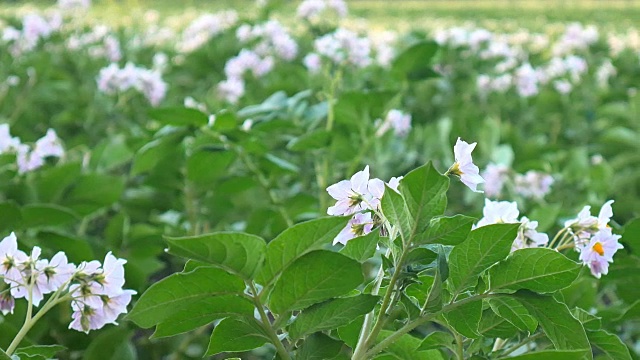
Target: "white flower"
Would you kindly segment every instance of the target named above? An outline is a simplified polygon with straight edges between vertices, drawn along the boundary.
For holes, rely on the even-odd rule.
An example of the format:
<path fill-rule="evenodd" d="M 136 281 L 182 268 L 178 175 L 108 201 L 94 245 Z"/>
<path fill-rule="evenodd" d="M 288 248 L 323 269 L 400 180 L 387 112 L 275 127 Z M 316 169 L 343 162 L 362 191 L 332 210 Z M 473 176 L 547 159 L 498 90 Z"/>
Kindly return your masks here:
<path fill-rule="evenodd" d="M 17 282 L 22 280 L 22 274 L 20 268 L 24 262 L 28 260 L 28 256 L 22 251 L 18 250 L 17 243 L 17 239 L 13 231 L 9 236 L 5 237 L 0 243 L 0 276 L 4 277 L 4 281 L 9 284 L 14 281 Z"/>
<path fill-rule="evenodd" d="M 61 144 L 61 142 L 56 133 L 54 129 L 48 129 L 46 135 L 38 140 L 37 139 L 33 153 L 42 158 L 49 157 L 49 156 L 56 157 L 60 157 L 64 156 L 64 150 Z"/>
<path fill-rule="evenodd" d="M 366 166 L 364 170 L 358 172 L 352 176 L 350 180 L 343 180 L 328 187 L 326 190 L 337 202 L 334 206 L 329 207 L 327 211 L 328 215 L 350 215 L 365 210 L 375 208 L 379 202 L 384 190 L 384 183 L 378 179 L 369 179 L 369 166 Z M 376 196 L 372 194 L 372 189 Z M 382 191 L 379 190 L 382 185 Z"/>
<path fill-rule="evenodd" d="M 609 263 L 613 262 L 613 256 L 618 250 L 624 248 L 618 241 L 621 236 L 613 234 L 609 228 L 603 228 L 598 231 L 591 239 L 588 244 L 584 245 L 580 250 L 580 259 L 584 264 L 590 268 L 591 272 L 595 277 L 600 278 L 602 274 L 607 274 Z"/>
<path fill-rule="evenodd" d="M 483 178 L 479 174 L 479 170 L 472 160 L 471 153 L 477 144 L 476 142 L 470 144 L 458 138 L 454 148 L 454 152 L 455 162 L 448 171 L 448 173 L 459 176 L 461 181 L 473 191 L 476 192 L 483 192 L 478 190 L 477 189 L 477 185 L 485 182 Z"/>
<path fill-rule="evenodd" d="M 476 226 L 477 227 L 493 224 L 514 223 L 518 223 L 519 211 L 515 202 L 501 201 L 492 201 L 488 199 L 485 199 L 485 205 L 483 209 L 483 217 L 478 222 Z"/>
<path fill-rule="evenodd" d="M 102 273 L 96 276 L 93 285 L 94 294 L 113 296 L 120 294 L 122 291 L 122 287 L 125 283 L 124 272 L 124 265 L 127 261 L 123 259 L 118 259 L 110 252 L 108 252 L 102 266 Z"/>
<path fill-rule="evenodd" d="M 8 124 L 0 124 L 0 154 L 5 153 L 11 151 L 16 151 L 21 143 L 18 137 L 12 137 L 10 133 L 10 129 Z"/>
<path fill-rule="evenodd" d="M 62 252 L 57 252 L 50 261 L 45 259 L 39 260 L 36 264 L 36 269 L 44 275 L 44 276 L 37 278 L 41 281 L 45 281 L 39 286 L 47 293 L 56 291 L 71 279 L 76 271 L 76 268 L 74 264 L 68 262 L 66 255 Z"/>
<path fill-rule="evenodd" d="M 389 181 L 387 185 L 392 189 L 396 191 L 397 192 L 399 192 L 398 188 L 401 180 L 403 179 L 403 176 L 399 176 L 401 177 L 392 177 Z"/>
<path fill-rule="evenodd" d="M 120 314 L 127 313 L 127 305 L 130 303 L 132 295 L 137 295 L 136 291 L 130 290 L 122 290 L 120 294 L 114 296 L 108 297 L 102 297 L 103 302 L 103 306 L 102 310 L 105 323 L 117 324 L 116 322 L 117 318 Z"/>
<path fill-rule="evenodd" d="M 373 221 L 370 212 L 364 213 L 358 213 L 353 216 L 345 227 L 336 237 L 333 242 L 334 245 L 338 243 L 345 245 L 350 240 L 358 236 L 366 235 L 372 231 L 373 225 Z"/>
<path fill-rule="evenodd" d="M 304 57 L 303 62 L 305 66 L 309 71 L 309 72 L 314 74 L 319 72 L 321 69 L 322 64 L 321 59 L 319 55 L 315 53 L 309 53 Z"/>
<path fill-rule="evenodd" d="M 243 80 L 239 78 L 230 78 L 225 80 L 218 83 L 217 88 L 218 95 L 225 100 L 233 104 L 237 103 L 240 98 L 244 95 L 245 91 L 245 85 Z"/>
<path fill-rule="evenodd" d="M 1 293 L 0 294 L 0 311 L 3 315 L 7 315 L 9 313 L 13 314 L 14 309 L 15 305 L 15 299 L 11 296 L 10 292 L 5 290 Z"/>
<path fill-rule="evenodd" d="M 72 314 L 72 321 L 69 326 L 69 329 L 73 329 L 79 331 L 84 332 L 88 334 L 90 330 L 96 330 L 102 328 L 106 323 L 103 310 L 100 308 L 94 308 L 81 302 L 72 301 L 72 307 L 74 311 Z"/>

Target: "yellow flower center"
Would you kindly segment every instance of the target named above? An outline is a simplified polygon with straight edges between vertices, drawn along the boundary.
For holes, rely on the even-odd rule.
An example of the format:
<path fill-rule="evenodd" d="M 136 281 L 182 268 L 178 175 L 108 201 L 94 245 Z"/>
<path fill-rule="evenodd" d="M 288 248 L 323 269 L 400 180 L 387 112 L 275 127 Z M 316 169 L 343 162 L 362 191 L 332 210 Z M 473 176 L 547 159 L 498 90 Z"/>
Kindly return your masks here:
<path fill-rule="evenodd" d="M 593 245 L 592 249 L 601 256 L 605 255 L 604 254 L 604 250 L 602 245 L 600 242 L 597 242 Z"/>

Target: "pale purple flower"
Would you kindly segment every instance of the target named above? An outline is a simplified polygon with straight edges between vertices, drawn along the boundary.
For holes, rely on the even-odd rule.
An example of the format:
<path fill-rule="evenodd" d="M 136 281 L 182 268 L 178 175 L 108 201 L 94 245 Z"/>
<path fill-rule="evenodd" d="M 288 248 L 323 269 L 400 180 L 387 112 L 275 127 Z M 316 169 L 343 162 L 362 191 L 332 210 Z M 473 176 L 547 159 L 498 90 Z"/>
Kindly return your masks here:
<path fill-rule="evenodd" d="M 549 193 L 551 189 L 550 188 L 554 181 L 553 177 L 550 175 L 542 172 L 534 171 L 528 171 L 525 175 L 517 174 L 514 179 L 515 187 L 515 191 L 520 195 L 528 198 L 541 199 Z"/>
<path fill-rule="evenodd" d="M 376 136 L 381 136 L 387 131 L 391 128 L 396 136 L 402 137 L 407 135 L 411 128 L 411 114 L 406 114 L 401 111 L 396 109 L 391 109 L 387 114 L 384 120 L 379 127 L 376 133 Z"/>
<path fill-rule="evenodd" d="M 44 159 L 35 152 L 31 150 L 29 146 L 25 144 L 20 144 L 17 149 L 16 161 L 18 166 L 18 172 L 21 174 L 35 170 L 39 168 L 44 165 Z"/>
<path fill-rule="evenodd" d="M 9 313 L 13 314 L 14 309 L 15 305 L 15 299 L 12 297 L 10 292 L 6 290 L 4 290 L 0 295 L 0 311 L 3 315 L 7 315 Z"/>
<path fill-rule="evenodd" d="M 529 63 L 525 63 L 518 68 L 515 73 L 515 83 L 518 94 L 522 97 L 530 97 L 534 95 L 538 94 L 538 74 L 534 68 Z"/>
<path fill-rule="evenodd" d="M 124 265 L 127 261 L 124 259 L 118 259 L 110 252 L 108 252 L 102 266 L 102 273 L 95 277 L 94 289 L 94 293 L 101 295 L 114 296 L 120 293 L 125 282 L 124 273 Z"/>
<path fill-rule="evenodd" d="M 71 279 L 76 271 L 76 268 L 74 264 L 68 262 L 67 258 L 64 252 L 57 252 L 50 261 L 45 259 L 39 260 L 36 264 L 36 269 L 45 276 L 38 277 L 39 281 L 44 280 L 44 282 L 39 286 L 47 293 L 53 292 L 59 289 Z"/>
<path fill-rule="evenodd" d="M 484 190 L 487 197 L 498 197 L 501 195 L 505 182 L 508 180 L 509 168 L 507 165 L 499 164 L 489 163 L 481 175 L 485 180 Z"/>
<path fill-rule="evenodd" d="M 399 192 L 398 188 L 401 180 L 403 179 L 403 176 L 399 176 L 401 177 L 392 177 L 389 181 L 387 185 L 392 189 L 397 192 Z"/>
<path fill-rule="evenodd" d="M 520 220 L 521 224 L 519 228 L 517 237 L 512 246 L 511 250 L 512 252 L 519 249 L 528 248 L 533 248 L 545 246 L 549 242 L 549 238 L 547 234 L 537 232 L 536 229 L 538 225 L 538 221 L 530 221 L 527 217 L 523 216 Z"/>
<path fill-rule="evenodd" d="M 240 98 L 244 95 L 245 91 L 245 85 L 243 80 L 239 78 L 229 78 L 217 84 L 217 91 L 219 96 L 230 103 L 236 104 Z"/>
<path fill-rule="evenodd" d="M 471 154 L 477 143 L 470 144 L 458 138 L 454 147 L 454 154 L 455 162 L 448 171 L 448 173 L 459 176 L 461 181 L 474 192 L 483 192 L 476 189 L 478 185 L 485 182 L 483 178 L 479 174 L 479 168 L 473 163 Z"/>
<path fill-rule="evenodd" d="M 88 334 L 90 330 L 96 330 L 102 328 L 107 323 L 102 308 L 94 308 L 83 303 L 74 301 L 72 303 L 72 307 L 74 311 L 72 314 L 72 321 L 69 326 L 69 329 L 73 329 L 79 331 L 84 332 Z"/>
<path fill-rule="evenodd" d="M 303 62 L 305 66 L 309 71 L 309 72 L 314 74 L 319 72 L 321 70 L 322 64 L 321 58 L 318 54 L 314 53 L 309 53 L 304 57 Z"/>
<path fill-rule="evenodd" d="M 2 154 L 11 151 L 16 151 L 21 143 L 19 138 L 15 137 L 12 137 L 10 133 L 10 129 L 8 124 L 0 124 L 0 154 Z"/>
<path fill-rule="evenodd" d="M 56 133 L 54 129 L 48 129 L 48 130 L 45 136 L 37 140 L 33 152 L 36 155 L 42 158 L 49 157 L 63 157 L 65 152 L 62 146 L 61 142 Z"/>
<path fill-rule="evenodd" d="M 128 290 L 121 290 L 120 294 L 108 297 L 102 296 L 103 304 L 102 310 L 105 323 L 117 324 L 116 320 L 120 314 L 127 313 L 127 305 L 130 303 L 132 295 L 136 295 L 138 293 L 132 290 L 126 289 Z"/>
<path fill-rule="evenodd" d="M 47 292 L 43 285 L 47 281 L 44 273 L 39 272 L 36 266 L 37 263 L 41 254 L 41 248 L 34 246 L 30 255 L 19 265 L 20 273 L 20 277 L 11 279 L 9 283 L 11 286 L 11 295 L 15 298 L 22 298 L 29 299 L 30 297 L 34 306 L 38 306 Z"/>
<path fill-rule="evenodd" d="M 607 275 L 609 263 L 613 263 L 613 256 L 618 250 L 624 247 L 617 241 L 622 237 L 619 235 L 612 234 L 611 229 L 607 228 L 603 228 L 598 231 L 591 239 L 588 244 L 584 245 L 580 250 L 580 259 L 585 265 L 589 267 L 593 276 L 600 278 L 602 274 Z"/>
<path fill-rule="evenodd" d="M 345 245 L 350 240 L 358 236 L 366 235 L 372 231 L 373 226 L 373 222 L 371 214 L 372 213 L 366 212 L 364 213 L 358 213 L 353 216 L 345 227 L 336 237 L 333 242 L 334 245 L 338 243 Z"/>
<path fill-rule="evenodd" d="M 12 232 L 9 236 L 5 237 L 0 243 L 0 276 L 4 277 L 4 281 L 8 284 L 12 282 L 17 282 L 22 280 L 22 274 L 20 269 L 23 263 L 28 260 L 28 256 L 22 251 L 18 250 L 16 234 Z"/>

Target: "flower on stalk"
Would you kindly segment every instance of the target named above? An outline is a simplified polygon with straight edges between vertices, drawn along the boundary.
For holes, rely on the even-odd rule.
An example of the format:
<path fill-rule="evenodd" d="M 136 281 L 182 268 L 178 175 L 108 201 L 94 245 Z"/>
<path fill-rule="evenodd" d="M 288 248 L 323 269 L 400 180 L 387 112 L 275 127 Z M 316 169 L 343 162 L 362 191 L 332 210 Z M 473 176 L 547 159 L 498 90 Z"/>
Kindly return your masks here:
<path fill-rule="evenodd" d="M 519 249 L 540 247 L 545 246 L 549 242 L 549 238 L 547 234 L 537 232 L 536 229 L 538 225 L 538 221 L 530 221 L 527 217 L 523 216 L 520 220 L 521 224 L 516 239 L 512 245 L 511 252 Z"/>
<path fill-rule="evenodd" d="M 500 201 L 492 201 L 488 199 L 485 199 L 485 205 L 483 209 L 483 217 L 477 223 L 476 227 L 481 227 L 487 225 L 493 224 L 516 223 L 518 222 L 519 211 L 516 202 Z"/>
<path fill-rule="evenodd" d="M 411 119 L 412 119 L 410 114 L 406 114 L 401 111 L 396 109 L 391 109 L 387 114 L 384 121 L 381 121 L 375 136 L 380 137 L 386 133 L 389 129 L 393 129 L 395 135 L 399 137 L 406 136 L 409 132 L 411 128 Z"/>
<path fill-rule="evenodd" d="M 454 152 L 455 162 L 449 169 L 446 174 L 452 174 L 460 177 L 461 181 L 474 192 L 483 192 L 477 189 L 477 185 L 486 182 L 479 174 L 479 169 L 472 161 L 471 153 L 474 149 L 477 143 L 470 144 L 458 138 L 454 147 Z"/>
<path fill-rule="evenodd" d="M 369 166 L 366 166 L 364 170 L 358 172 L 352 176 L 350 180 L 343 180 L 328 187 L 326 190 L 337 202 L 334 206 L 329 207 L 327 211 L 328 215 L 349 215 L 366 210 L 374 210 L 379 203 L 384 189 L 384 183 L 379 179 L 369 179 Z"/>
<path fill-rule="evenodd" d="M 595 234 L 600 230 L 609 228 L 608 224 L 613 213 L 611 204 L 615 201 L 613 200 L 608 200 L 601 208 L 598 217 L 592 216 L 590 212 L 590 206 L 585 206 L 578 214 L 576 218 L 566 221 L 564 225 L 570 232 L 573 236 L 576 243 L 576 248 L 579 252 L 582 245 L 589 241 L 590 237 Z"/>
<path fill-rule="evenodd" d="M 624 246 L 617 241 L 622 237 L 614 234 L 613 235 L 610 228 L 603 228 L 598 231 L 580 250 L 580 259 L 584 265 L 589 266 L 590 269 L 593 276 L 600 278 L 602 274 L 607 275 L 609 263 L 613 263 L 613 255 Z"/>
<path fill-rule="evenodd" d="M 365 235 L 371 232 L 374 225 L 374 223 L 370 212 L 366 212 L 364 213 L 358 213 L 353 216 L 345 227 L 336 237 L 333 242 L 334 245 L 338 243 L 345 245 L 350 240 L 356 237 L 360 236 Z"/>
<path fill-rule="evenodd" d="M 15 305 L 15 300 L 11 295 L 9 291 L 6 290 L 1 293 L 0 294 L 0 311 L 1 311 L 3 315 L 7 315 L 9 313 L 13 314 L 14 309 Z"/>

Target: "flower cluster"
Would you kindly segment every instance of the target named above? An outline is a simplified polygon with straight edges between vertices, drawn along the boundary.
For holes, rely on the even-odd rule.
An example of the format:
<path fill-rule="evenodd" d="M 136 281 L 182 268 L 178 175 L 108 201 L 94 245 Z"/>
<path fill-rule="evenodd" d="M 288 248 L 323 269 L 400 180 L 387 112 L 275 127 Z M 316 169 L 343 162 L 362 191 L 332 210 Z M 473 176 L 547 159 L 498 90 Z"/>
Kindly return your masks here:
<path fill-rule="evenodd" d="M 347 3 L 343 0 L 305 0 L 297 7 L 297 17 L 307 21 L 317 21 L 328 14 L 328 12 L 332 12 L 340 18 L 343 18 L 347 16 L 348 12 Z"/>
<path fill-rule="evenodd" d="M 551 187 L 555 180 L 551 175 L 543 172 L 530 170 L 523 174 L 514 173 L 508 166 L 501 164 L 489 163 L 481 175 L 486 179 L 485 193 L 487 197 L 498 198 L 502 196 L 503 189 L 507 183 L 512 183 L 514 192 L 522 197 L 541 200 L 551 191 Z"/>
<path fill-rule="evenodd" d="M 236 32 L 236 36 L 241 43 L 245 44 L 251 42 L 256 44 L 253 47 L 253 51 L 260 56 L 264 57 L 271 56 L 275 56 L 284 60 L 289 61 L 293 60 L 297 56 L 298 50 L 298 46 L 285 27 L 279 22 L 271 19 L 270 21 L 252 26 L 245 24 L 239 27 Z"/>
<path fill-rule="evenodd" d="M 215 14 L 204 14 L 194 20 L 183 32 L 180 40 L 176 46 L 177 51 L 185 53 L 193 52 L 208 42 L 212 38 L 233 26 L 238 21 L 238 14 L 234 11 L 223 11 Z"/>
<path fill-rule="evenodd" d="M 405 136 L 408 134 L 411 128 L 411 119 L 412 119 L 410 114 L 406 114 L 401 111 L 396 109 L 391 109 L 387 114 L 384 121 L 378 119 L 379 126 L 375 136 L 379 137 L 385 134 L 389 129 L 393 129 L 395 135 L 400 137 Z"/>
<path fill-rule="evenodd" d="M 46 18 L 34 13 L 31 13 L 24 16 L 22 20 L 22 29 L 19 30 L 11 26 L 7 27 L 3 30 L 2 37 L 3 41 L 11 43 L 10 52 L 15 59 L 26 52 L 34 50 L 41 40 L 50 37 L 53 32 L 58 30 L 62 24 L 62 19 L 59 13 L 54 13 L 48 18 Z"/>
<path fill-rule="evenodd" d="M 591 215 L 590 210 L 590 206 L 586 206 L 581 210 L 576 218 L 566 221 L 564 229 L 565 235 L 560 241 L 559 246 L 568 245 L 575 247 L 576 251 L 580 252 L 580 259 L 584 264 L 590 268 L 591 272 L 595 277 L 600 278 L 602 274 L 607 274 L 609 263 L 613 262 L 613 256 L 617 251 L 624 247 L 617 241 L 622 237 L 612 233 L 611 229 L 608 224 L 613 214 L 612 206 L 613 200 L 609 200 L 601 208 L 597 217 Z"/>
<path fill-rule="evenodd" d="M 60 9 L 64 11 L 79 10 L 88 10 L 91 6 L 91 0 L 58 0 L 57 4 Z"/>
<path fill-rule="evenodd" d="M 69 36 L 66 43 L 68 49 L 73 51 L 82 50 L 86 50 L 89 56 L 93 58 L 104 58 L 112 62 L 118 62 L 122 57 L 120 42 L 115 35 L 111 33 L 110 29 L 107 26 L 99 25 L 91 28 L 91 31 L 80 34 L 74 34 Z"/>
<path fill-rule="evenodd" d="M 311 72 L 317 72 L 320 66 L 311 66 L 315 64 L 320 65 L 319 58 L 323 57 L 328 59 L 333 63 L 337 65 L 342 65 L 353 66 L 357 68 L 363 68 L 368 66 L 372 63 L 371 54 L 371 43 L 369 39 L 365 37 L 360 37 L 355 33 L 349 30 L 342 28 L 338 28 L 335 32 L 327 34 L 319 38 L 314 41 L 314 47 L 315 53 L 308 54 L 304 61 Z"/>
<path fill-rule="evenodd" d="M 18 137 L 12 137 L 10 133 L 10 129 L 8 124 L 0 124 L 0 154 L 7 153 L 15 153 L 18 172 L 21 174 L 35 170 L 39 168 L 45 164 L 45 159 L 49 157 L 55 157 L 59 158 L 63 157 L 65 153 L 60 140 L 57 136 L 55 130 L 49 129 L 45 136 L 37 140 L 33 148 L 27 144 L 23 144 Z"/>
<path fill-rule="evenodd" d="M 70 300 L 72 309 L 72 321 L 69 328 L 87 333 L 110 323 L 115 325 L 118 315 L 128 312 L 126 308 L 136 291 L 121 288 L 124 284 L 124 259 L 118 259 L 109 252 L 106 256 L 103 264 L 97 261 L 84 262 L 77 266 L 68 262 L 66 255 L 62 252 L 58 252 L 49 260 L 40 258 L 41 250 L 38 246 L 34 247 L 29 255 L 18 249 L 16 235 L 12 233 L 0 242 L 0 276 L 7 287 L 0 294 L 0 309 L 4 314 L 13 313 L 16 299 L 25 298 L 32 305 L 38 307 L 47 294 L 52 294 L 40 311 L 48 311 L 50 307 L 64 301 Z"/>
<path fill-rule="evenodd" d="M 380 202 L 385 190 L 385 183 L 381 180 L 376 178 L 370 179 L 369 166 L 366 166 L 364 170 L 360 171 L 355 174 L 348 180 L 343 180 L 330 186 L 326 189 L 330 196 L 336 200 L 336 204 L 328 208 L 327 213 L 334 216 L 353 215 L 346 227 L 342 230 L 334 240 L 334 244 L 339 243 L 346 244 L 349 239 L 370 233 L 374 225 L 374 219 L 370 212 L 378 210 Z M 397 191 L 398 186 L 402 177 L 397 177 L 390 180 L 386 185 Z"/>
<path fill-rule="evenodd" d="M 511 251 L 526 248 L 539 247 L 547 245 L 549 241 L 548 234 L 537 232 L 538 222 L 531 220 L 524 216 L 518 219 L 519 211 L 516 202 L 500 201 L 492 201 L 485 198 L 485 205 L 483 209 L 483 216 L 474 227 L 476 228 L 492 224 L 515 223 L 521 223 L 518 233 L 512 244 Z"/>
<path fill-rule="evenodd" d="M 136 66 L 132 63 L 128 63 L 121 69 L 117 64 L 113 63 L 108 66 L 100 70 L 97 80 L 98 89 L 107 94 L 114 94 L 118 92 L 124 92 L 130 89 L 134 89 L 142 93 L 153 106 L 159 105 L 166 95 L 167 85 L 163 80 L 159 72 Z"/>

